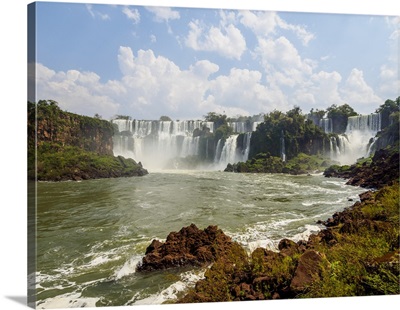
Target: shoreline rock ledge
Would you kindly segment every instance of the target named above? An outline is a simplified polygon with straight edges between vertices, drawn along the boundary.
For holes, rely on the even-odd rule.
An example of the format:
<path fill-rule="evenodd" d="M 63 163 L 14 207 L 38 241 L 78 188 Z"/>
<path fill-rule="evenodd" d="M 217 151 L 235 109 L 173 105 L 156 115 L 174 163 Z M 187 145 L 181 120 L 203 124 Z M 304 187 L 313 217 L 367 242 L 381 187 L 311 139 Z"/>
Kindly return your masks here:
<path fill-rule="evenodd" d="M 143 271 L 149 271 L 160 270 L 191 265 L 192 266 L 204 266 L 210 264 L 220 257 L 227 255 L 237 243 L 233 242 L 231 238 L 223 233 L 223 231 L 216 226 L 211 225 L 203 230 L 199 229 L 194 223 L 189 226 L 184 227 L 178 232 L 171 232 L 164 243 L 155 238 L 147 248 L 144 256 L 141 262 L 137 265 L 136 270 L 140 272 Z"/>

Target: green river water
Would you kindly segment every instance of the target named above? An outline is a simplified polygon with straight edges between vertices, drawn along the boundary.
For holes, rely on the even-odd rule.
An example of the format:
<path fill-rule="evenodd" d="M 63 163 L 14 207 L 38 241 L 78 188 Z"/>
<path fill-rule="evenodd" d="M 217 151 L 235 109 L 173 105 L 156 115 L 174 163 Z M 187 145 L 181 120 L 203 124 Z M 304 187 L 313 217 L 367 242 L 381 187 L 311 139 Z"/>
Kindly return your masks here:
<path fill-rule="evenodd" d="M 171 231 L 178 231 L 194 222 L 201 230 L 209 225 L 216 225 L 250 251 L 260 246 L 275 249 L 280 239 L 287 238 L 297 241 L 322 228 L 314 223 L 328 218 L 335 212 L 353 204 L 364 189 L 345 185 L 343 180 L 325 178 L 321 175 L 297 176 L 266 174 L 239 174 L 214 171 L 156 171 L 142 177 L 90 180 L 79 182 L 38 182 L 37 190 L 37 271 L 34 276 L 37 295 L 37 309 L 51 308 L 92 307 L 143 304 L 159 304 L 173 300 L 204 275 L 204 270 L 190 268 L 140 274 L 135 272 L 135 266 L 143 256 L 146 248 L 154 238 L 164 240 Z"/>

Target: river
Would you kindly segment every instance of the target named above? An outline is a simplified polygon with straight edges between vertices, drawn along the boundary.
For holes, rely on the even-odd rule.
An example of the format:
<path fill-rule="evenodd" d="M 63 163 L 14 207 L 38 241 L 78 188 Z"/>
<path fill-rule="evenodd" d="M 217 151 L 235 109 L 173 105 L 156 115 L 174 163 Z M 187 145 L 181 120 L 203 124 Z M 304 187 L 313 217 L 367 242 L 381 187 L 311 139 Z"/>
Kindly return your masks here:
<path fill-rule="evenodd" d="M 38 182 L 37 187 L 37 265 L 35 277 L 38 309 L 129 305 L 136 304 L 159 304 L 172 300 L 203 276 L 204 270 L 190 268 L 140 274 L 135 272 L 135 266 L 143 256 L 146 248 L 154 238 L 164 240 L 171 231 L 177 231 L 193 222 L 200 230 L 210 225 L 216 225 L 250 252 L 260 246 L 275 249 L 280 239 L 289 238 L 296 241 L 305 238 L 322 228 L 315 221 L 328 219 L 333 213 L 353 204 L 364 189 L 345 185 L 343 179 L 325 178 L 321 175 L 295 176 L 276 174 L 240 174 L 215 171 L 160 171 L 141 177 L 90 180 L 78 182 Z"/>

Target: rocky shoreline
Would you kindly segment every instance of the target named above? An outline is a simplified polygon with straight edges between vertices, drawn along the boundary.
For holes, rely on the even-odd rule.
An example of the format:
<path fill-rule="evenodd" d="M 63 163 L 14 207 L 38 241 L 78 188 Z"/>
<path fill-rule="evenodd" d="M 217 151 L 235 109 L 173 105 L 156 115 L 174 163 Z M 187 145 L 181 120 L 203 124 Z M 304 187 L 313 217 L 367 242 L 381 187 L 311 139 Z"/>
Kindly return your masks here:
<path fill-rule="evenodd" d="M 392 149 L 381 149 L 376 151 L 370 162 L 368 161 L 362 161 L 359 163 L 348 166 L 342 166 L 334 165 L 325 170 L 324 176 L 329 177 L 334 177 L 348 179 L 346 185 L 361 186 L 359 187 L 378 189 L 388 185 L 390 185 L 399 180 L 399 152 Z"/>
<path fill-rule="evenodd" d="M 201 231 L 193 224 L 169 235 L 165 243 L 156 240 L 147 248 L 145 256 L 136 270 L 140 272 L 185 266 L 209 266 L 203 279 L 197 282 L 194 288 L 190 289 L 176 303 L 186 303 L 301 298 L 400 294 L 399 281 L 400 277 L 399 248 L 400 235 L 399 230 L 399 185 L 398 181 L 399 153 L 382 150 L 377 152 L 369 163 L 347 167 L 341 171 L 333 167 L 326 170 L 325 175 L 345 178 L 349 178 L 348 184 L 375 189 L 360 194 L 360 200 L 351 207 L 336 213 L 328 220 L 321 222 L 326 228 L 297 243 L 287 239 L 280 240 L 278 252 L 259 247 L 249 255 L 239 244 L 233 241 L 214 225 Z"/>

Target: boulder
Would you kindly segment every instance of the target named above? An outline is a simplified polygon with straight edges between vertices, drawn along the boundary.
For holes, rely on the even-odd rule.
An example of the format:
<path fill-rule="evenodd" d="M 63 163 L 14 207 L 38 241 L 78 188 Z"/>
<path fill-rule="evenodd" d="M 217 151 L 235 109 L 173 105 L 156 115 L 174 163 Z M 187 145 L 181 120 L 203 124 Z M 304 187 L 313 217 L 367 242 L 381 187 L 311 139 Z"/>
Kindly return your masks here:
<path fill-rule="evenodd" d="M 137 271 L 146 271 L 159 270 L 189 265 L 198 266 L 203 266 L 214 262 L 217 258 L 228 254 L 234 243 L 231 238 L 226 235 L 216 226 L 209 226 L 202 231 L 193 224 L 189 226 L 183 228 L 178 232 L 171 232 L 164 243 L 157 240 L 153 240 L 146 250 L 145 255 L 137 267 Z"/>
<path fill-rule="evenodd" d="M 292 256 L 300 252 L 299 245 L 297 244 L 293 241 L 285 238 L 280 241 L 278 245 L 278 249 L 279 249 L 281 254 L 285 256 Z"/>
<path fill-rule="evenodd" d="M 302 255 L 299 259 L 297 268 L 296 268 L 294 276 L 291 281 L 290 285 L 290 289 L 295 292 L 302 292 L 316 280 L 320 278 L 322 270 L 322 266 L 321 265 L 324 259 L 322 255 L 318 252 L 314 250 L 308 250 L 302 254 Z"/>

